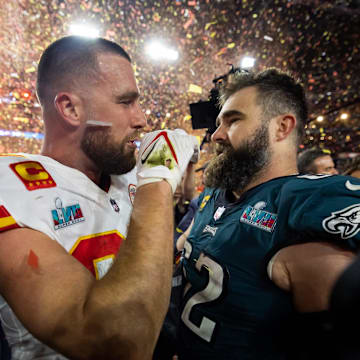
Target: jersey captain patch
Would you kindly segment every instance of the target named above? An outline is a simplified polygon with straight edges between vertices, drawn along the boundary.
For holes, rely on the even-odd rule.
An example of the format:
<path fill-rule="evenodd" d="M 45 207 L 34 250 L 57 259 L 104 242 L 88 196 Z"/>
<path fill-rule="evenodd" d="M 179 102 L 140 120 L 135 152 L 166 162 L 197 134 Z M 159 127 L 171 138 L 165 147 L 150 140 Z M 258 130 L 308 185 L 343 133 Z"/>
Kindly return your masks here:
<path fill-rule="evenodd" d="M 21 181 L 22 181 L 26 188 L 26 189 L 30 191 L 40 189 L 56 187 L 56 183 L 51 176 L 39 162 L 35 161 L 27 161 L 23 162 L 14 163 L 9 165 L 10 167 Z"/>
<path fill-rule="evenodd" d="M 15 220 L 7 210 L 4 206 L 0 206 L 0 232 L 20 227 L 16 222 Z"/>
<path fill-rule="evenodd" d="M 255 227 L 257 227 L 268 232 L 273 232 L 276 224 L 277 215 L 263 210 L 257 206 L 251 207 L 253 206 L 248 205 L 242 214 L 240 218 L 240 222 L 246 223 Z"/>

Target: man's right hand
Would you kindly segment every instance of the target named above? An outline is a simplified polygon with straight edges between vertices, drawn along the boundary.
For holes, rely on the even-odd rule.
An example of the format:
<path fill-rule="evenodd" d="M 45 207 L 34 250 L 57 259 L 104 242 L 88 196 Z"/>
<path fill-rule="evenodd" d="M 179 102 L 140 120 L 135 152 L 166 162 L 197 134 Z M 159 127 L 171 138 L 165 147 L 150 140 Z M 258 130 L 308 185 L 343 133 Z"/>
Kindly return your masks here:
<path fill-rule="evenodd" d="M 137 164 L 137 171 L 138 183 L 137 187 L 150 183 L 165 180 L 170 183 L 174 194 L 177 186 L 181 183 L 182 176 L 189 162 L 193 158 L 194 152 L 198 152 L 199 145 L 196 137 L 187 134 L 184 130 L 178 129 L 174 130 L 163 130 L 147 133 L 144 137 L 141 144 Z"/>

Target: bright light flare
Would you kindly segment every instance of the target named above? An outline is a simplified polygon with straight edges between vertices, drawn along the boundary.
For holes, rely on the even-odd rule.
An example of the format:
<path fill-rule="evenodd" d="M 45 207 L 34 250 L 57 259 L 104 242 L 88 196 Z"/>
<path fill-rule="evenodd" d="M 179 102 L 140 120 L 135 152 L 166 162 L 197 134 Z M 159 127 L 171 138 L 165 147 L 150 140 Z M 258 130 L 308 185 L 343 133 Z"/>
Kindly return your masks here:
<path fill-rule="evenodd" d="M 80 36 L 94 38 L 99 37 L 100 32 L 99 29 L 98 29 L 91 25 L 84 23 L 75 23 L 70 25 L 69 30 L 70 34 Z"/>
<path fill-rule="evenodd" d="M 348 119 L 349 115 L 348 113 L 343 113 L 340 115 L 340 119 L 344 120 Z"/>
<path fill-rule="evenodd" d="M 158 41 L 152 41 L 147 45 L 145 50 L 147 55 L 154 60 L 160 60 L 175 61 L 178 59 L 179 55 L 178 51 L 167 46 Z"/>
<path fill-rule="evenodd" d="M 253 67 L 255 63 L 255 59 L 251 57 L 244 57 L 241 62 L 241 68 L 245 68 L 246 69 L 251 68 Z"/>
<path fill-rule="evenodd" d="M 319 122 L 322 122 L 324 119 L 325 118 L 321 115 L 320 115 L 315 119 Z"/>

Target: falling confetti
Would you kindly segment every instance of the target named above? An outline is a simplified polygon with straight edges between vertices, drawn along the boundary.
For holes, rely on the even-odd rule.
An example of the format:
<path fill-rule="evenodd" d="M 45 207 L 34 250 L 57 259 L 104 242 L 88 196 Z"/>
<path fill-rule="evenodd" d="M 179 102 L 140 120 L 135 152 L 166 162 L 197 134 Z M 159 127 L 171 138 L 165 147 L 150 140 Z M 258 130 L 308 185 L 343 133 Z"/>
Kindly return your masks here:
<path fill-rule="evenodd" d="M 47 0 L 15 0 L 0 2 L 1 70 L 0 91 L 0 152 L 24 152 L 39 153 L 42 143 L 40 138 L 29 134 L 44 133 L 41 110 L 35 95 L 36 69 L 41 52 L 54 40 L 69 34 L 70 25 L 80 20 L 96 26 L 101 35 L 120 44 L 131 54 L 142 96 L 141 101 L 143 108 L 149 110 L 147 130 L 181 127 L 197 136 L 203 137 L 206 130 L 192 130 L 189 103 L 206 100 L 213 85 L 213 79 L 229 71 L 230 65 L 239 66 L 241 59 L 246 56 L 255 57 L 255 71 L 271 66 L 289 71 L 299 78 L 305 87 L 310 110 L 309 122 L 303 148 L 315 145 L 329 148 L 334 152 L 347 151 L 360 152 L 360 94 L 360 78 L 358 66 L 360 62 L 360 8 L 357 1 L 347 0 L 336 1 L 316 0 L 275 0 L 266 2 L 258 0 L 217 1 L 205 0 L 158 0 L 154 1 L 140 0 Z M 179 59 L 172 63 L 152 61 L 144 52 L 146 44 L 155 37 L 164 41 L 179 52 Z M 346 120 L 339 117 L 345 110 L 350 115 Z M 320 127 L 316 119 L 320 114 L 324 117 Z M 16 138 L 8 134 L 23 134 Z"/>

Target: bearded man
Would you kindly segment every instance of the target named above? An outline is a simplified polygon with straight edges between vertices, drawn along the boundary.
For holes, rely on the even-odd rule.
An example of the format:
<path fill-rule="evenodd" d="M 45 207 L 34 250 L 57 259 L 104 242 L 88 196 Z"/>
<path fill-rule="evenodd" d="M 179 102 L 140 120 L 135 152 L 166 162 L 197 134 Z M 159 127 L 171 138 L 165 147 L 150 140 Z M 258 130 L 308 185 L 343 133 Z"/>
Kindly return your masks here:
<path fill-rule="evenodd" d="M 172 198 L 197 144 L 196 138 L 176 131 L 163 131 L 144 135 L 140 148 L 136 174 L 134 167 L 136 143 L 146 122 L 139 103 L 139 93 L 129 55 L 117 44 L 105 39 L 70 36 L 55 41 L 42 54 L 38 68 L 37 93 L 42 108 L 45 127 L 45 137 L 41 155 L 27 154 L 6 154 L 0 157 L 0 319 L 11 350 L 12 359 L 141 359 L 151 358 L 169 303 L 173 254 L 173 211 Z M 166 153 L 172 162 L 170 170 L 158 155 L 159 151 Z"/>
<path fill-rule="evenodd" d="M 183 265 L 185 281 L 181 309 L 179 358 L 200 360 L 225 359 L 230 360 L 297 359 L 299 337 L 307 333 L 297 322 L 299 314 L 303 316 L 328 310 L 331 285 L 354 256 L 350 249 L 356 249 L 360 241 L 360 227 L 353 219 L 358 209 L 359 195 L 359 180 L 336 176 L 298 176 L 296 157 L 307 116 L 307 108 L 303 88 L 291 76 L 276 69 L 268 69 L 257 74 L 240 72 L 228 81 L 221 91 L 220 101 L 222 106 L 217 122 L 218 126 L 211 139 L 220 147 L 219 154 L 209 165 L 206 171 L 206 188 L 199 200 L 199 208 L 192 225 L 180 240 L 184 242 Z M 333 242 L 314 247 L 315 241 Z M 340 244 L 348 250 L 337 249 Z"/>

